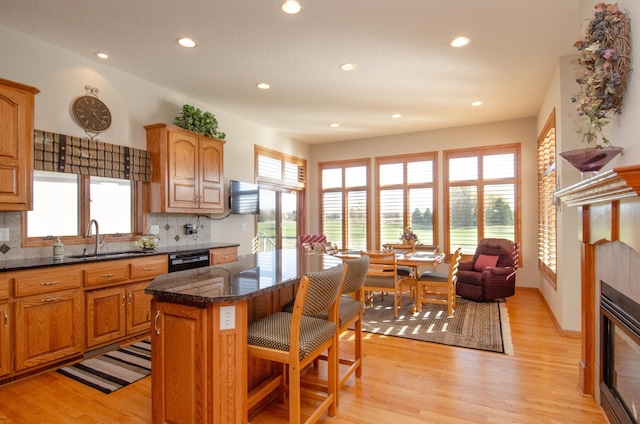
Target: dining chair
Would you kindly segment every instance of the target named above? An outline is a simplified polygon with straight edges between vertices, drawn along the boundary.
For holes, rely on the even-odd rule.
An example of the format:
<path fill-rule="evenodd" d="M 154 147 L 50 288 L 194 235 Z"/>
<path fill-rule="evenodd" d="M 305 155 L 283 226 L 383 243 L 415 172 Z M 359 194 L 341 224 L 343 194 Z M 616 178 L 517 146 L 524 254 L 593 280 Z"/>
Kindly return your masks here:
<path fill-rule="evenodd" d="M 462 249 L 458 248 L 454 253 L 450 261 L 448 273 L 425 272 L 420 275 L 417 281 L 416 289 L 417 299 L 417 310 L 421 313 L 423 303 L 443 304 L 448 306 L 447 310 L 448 316 L 452 316 L 456 307 L 456 289 L 457 275 Z"/>
<path fill-rule="evenodd" d="M 260 358 L 282 364 L 282 372 L 253 389 L 248 395 L 247 406 L 248 411 L 275 390 L 279 390 L 283 399 L 288 392 L 289 398 L 289 423 L 301 423 L 301 391 L 306 390 L 315 398 L 322 401 L 303 423 L 312 423 L 318 420 L 326 410 L 331 417 L 336 416 L 338 351 L 337 339 L 338 319 L 338 298 L 341 292 L 348 265 L 341 264 L 336 267 L 324 271 L 309 273 L 301 278 L 292 313 L 277 312 L 248 325 L 248 358 Z M 328 360 L 327 383 L 321 390 L 316 385 L 306 388 L 302 386 L 301 371 L 326 351 Z M 313 317 L 325 311 L 329 319 Z"/>
<path fill-rule="evenodd" d="M 370 261 L 368 270 L 363 289 L 368 295 L 370 306 L 373 306 L 373 292 L 392 293 L 394 297 L 394 317 L 398 318 L 398 307 L 402 305 L 402 299 L 399 282 L 402 277 L 398 277 L 396 255 L 394 252 L 371 252 L 363 251 L 361 254 L 369 256 Z"/>

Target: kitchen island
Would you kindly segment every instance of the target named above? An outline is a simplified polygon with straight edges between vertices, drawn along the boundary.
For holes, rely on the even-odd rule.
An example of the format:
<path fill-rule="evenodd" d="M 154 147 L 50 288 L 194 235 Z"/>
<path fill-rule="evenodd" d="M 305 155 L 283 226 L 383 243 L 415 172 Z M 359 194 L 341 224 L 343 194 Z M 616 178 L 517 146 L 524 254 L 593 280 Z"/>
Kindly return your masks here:
<path fill-rule="evenodd" d="M 279 250 L 240 256 L 237 262 L 161 275 L 148 286 L 145 292 L 153 296 L 152 307 L 154 318 L 152 329 L 152 402 L 154 423 L 246 423 L 248 418 L 247 403 L 247 392 L 278 370 L 272 364 L 253 360 L 249 365 L 247 357 L 247 328 L 250 323 L 279 310 L 294 297 L 297 284 L 306 273 L 329 269 L 342 263 L 341 259 L 317 253 L 294 250 Z"/>

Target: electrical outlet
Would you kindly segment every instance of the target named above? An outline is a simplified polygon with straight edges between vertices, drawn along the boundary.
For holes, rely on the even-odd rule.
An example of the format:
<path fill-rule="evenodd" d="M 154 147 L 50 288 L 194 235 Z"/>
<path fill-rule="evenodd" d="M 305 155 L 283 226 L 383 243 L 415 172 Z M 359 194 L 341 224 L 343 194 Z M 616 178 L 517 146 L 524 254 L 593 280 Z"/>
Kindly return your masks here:
<path fill-rule="evenodd" d="M 233 330 L 235 327 L 235 306 L 220 306 L 220 330 Z"/>
<path fill-rule="evenodd" d="M 9 228 L 0 228 L 0 241 L 9 241 L 10 237 Z"/>
<path fill-rule="evenodd" d="M 194 224 L 185 224 L 185 234 L 188 235 L 193 235 L 197 234 L 197 229 L 192 225 Z"/>
<path fill-rule="evenodd" d="M 155 235 L 159 235 L 160 231 L 159 229 L 159 225 L 151 225 L 150 228 L 150 233 Z"/>
<path fill-rule="evenodd" d="M 244 231 L 248 228 L 247 227 L 246 223 L 242 223 L 241 226 L 241 230 Z"/>

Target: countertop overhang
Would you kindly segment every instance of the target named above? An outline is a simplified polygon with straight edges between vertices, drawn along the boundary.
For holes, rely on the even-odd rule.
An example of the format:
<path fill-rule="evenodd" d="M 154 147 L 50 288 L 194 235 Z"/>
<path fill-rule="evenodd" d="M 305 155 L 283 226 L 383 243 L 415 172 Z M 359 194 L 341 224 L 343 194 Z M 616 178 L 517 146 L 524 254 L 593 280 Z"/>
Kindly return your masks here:
<path fill-rule="evenodd" d="M 333 256 L 315 252 L 308 252 L 295 249 L 286 249 L 239 256 L 236 262 L 176 272 L 157 276 L 144 292 L 155 296 L 161 300 L 205 305 L 209 303 L 244 300 L 277 290 L 284 286 L 298 283 L 305 274 L 332 268 L 341 264 L 343 260 Z"/>

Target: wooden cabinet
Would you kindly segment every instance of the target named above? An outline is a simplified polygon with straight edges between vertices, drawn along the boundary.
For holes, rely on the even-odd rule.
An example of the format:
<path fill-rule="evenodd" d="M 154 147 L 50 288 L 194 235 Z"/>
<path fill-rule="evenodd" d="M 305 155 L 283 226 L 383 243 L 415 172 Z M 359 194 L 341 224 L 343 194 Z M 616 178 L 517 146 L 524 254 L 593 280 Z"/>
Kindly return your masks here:
<path fill-rule="evenodd" d="M 210 138 L 167 124 L 155 124 L 144 127 L 147 131 L 147 150 L 151 153 L 152 167 L 150 206 L 150 212 L 218 213 L 224 211 L 223 152 L 224 141 Z"/>
<path fill-rule="evenodd" d="M 90 269 L 85 270 L 84 285 L 88 287 L 108 283 L 108 287 L 85 291 L 87 340 L 86 345 L 90 348 L 116 341 L 132 335 L 149 331 L 150 323 L 150 310 L 151 296 L 143 292 L 153 277 L 167 272 L 168 260 L 166 255 L 129 260 L 111 261 L 93 265 Z M 143 280 L 136 282 L 130 282 L 134 280 Z"/>
<path fill-rule="evenodd" d="M 210 264 L 213 265 L 228 263 L 237 261 L 237 257 L 238 253 L 237 247 L 228 247 L 222 248 L 210 249 Z"/>
<path fill-rule="evenodd" d="M 0 279 L 0 377 L 7 375 L 12 371 L 11 362 L 12 347 L 11 346 L 11 327 L 13 319 L 9 302 L 10 288 L 8 279 Z"/>
<path fill-rule="evenodd" d="M 5 80 L 0 78 L 0 210 L 21 211 L 32 209 L 32 178 L 33 170 L 34 96 L 40 91 L 36 88 Z"/>
<path fill-rule="evenodd" d="M 207 332 L 205 315 L 206 309 L 201 307 L 162 302 L 154 299 L 152 305 L 154 313 L 154 325 L 152 329 L 152 401 L 153 423 L 204 423 L 211 422 L 207 417 L 208 398 L 207 393 L 207 375 L 213 370 L 207 370 L 206 351 L 206 338 Z"/>
<path fill-rule="evenodd" d="M 83 307 L 81 285 L 81 268 L 76 266 L 58 268 L 45 271 L 39 270 L 20 271 L 13 274 L 15 289 L 14 309 L 15 317 L 15 367 L 16 371 L 56 361 L 81 353 L 83 342 Z"/>

